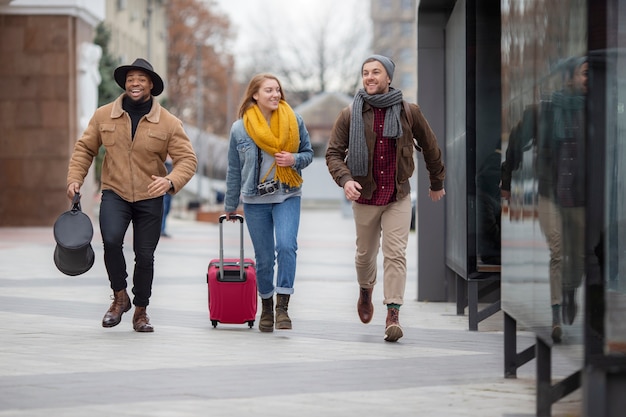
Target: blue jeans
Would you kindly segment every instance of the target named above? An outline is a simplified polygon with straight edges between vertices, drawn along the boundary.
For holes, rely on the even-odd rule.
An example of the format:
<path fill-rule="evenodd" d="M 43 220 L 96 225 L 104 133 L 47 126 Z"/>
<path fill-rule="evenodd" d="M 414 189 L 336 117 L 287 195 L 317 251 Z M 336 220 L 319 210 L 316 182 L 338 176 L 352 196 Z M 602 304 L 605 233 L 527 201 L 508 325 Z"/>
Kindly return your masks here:
<path fill-rule="evenodd" d="M 163 211 L 161 229 L 161 235 L 166 234 L 166 223 L 167 217 L 170 211 L 171 205 L 172 195 L 168 193 L 166 193 L 163 197 Z"/>
<path fill-rule="evenodd" d="M 112 291 L 118 291 L 127 288 L 127 278 L 126 263 L 123 251 L 124 238 L 131 221 L 133 225 L 133 248 L 135 255 L 135 263 L 133 275 L 133 283 L 134 305 L 143 307 L 148 305 L 151 293 L 154 271 L 154 253 L 160 237 L 160 231 L 163 207 L 162 197 L 140 201 L 133 203 L 126 201 L 110 190 L 103 190 L 99 219 L 104 248 L 104 260 Z"/>
<path fill-rule="evenodd" d="M 257 284 L 260 297 L 264 299 L 269 298 L 275 293 L 280 294 L 293 294 L 296 268 L 297 237 L 299 228 L 301 196 L 289 198 L 281 203 L 273 204 L 244 204 L 244 213 L 249 233 L 254 247 L 257 275 Z M 277 266 L 277 276 L 276 285 L 274 285 L 274 265 L 276 260 Z"/>

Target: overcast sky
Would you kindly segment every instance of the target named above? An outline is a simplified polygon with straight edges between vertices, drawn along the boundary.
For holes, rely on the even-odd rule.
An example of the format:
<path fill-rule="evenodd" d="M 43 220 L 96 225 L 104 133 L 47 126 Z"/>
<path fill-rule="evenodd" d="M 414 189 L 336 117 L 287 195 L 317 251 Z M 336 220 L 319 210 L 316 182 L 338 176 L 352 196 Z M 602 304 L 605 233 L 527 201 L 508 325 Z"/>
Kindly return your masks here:
<path fill-rule="evenodd" d="M 233 28 L 237 35 L 234 46 L 237 57 L 238 67 L 245 64 L 245 56 L 255 44 L 255 39 L 262 31 L 274 33 L 281 37 L 288 38 L 297 37 L 299 30 L 305 34 L 314 33 L 311 28 L 326 19 L 336 24 L 338 33 L 345 29 L 353 29 L 352 22 L 369 21 L 370 2 L 363 0 L 215 0 L 221 10 L 230 17 Z M 344 27 L 334 22 L 347 22 Z M 369 27 L 364 28 L 369 31 Z M 366 32 L 365 36 L 369 36 Z"/>

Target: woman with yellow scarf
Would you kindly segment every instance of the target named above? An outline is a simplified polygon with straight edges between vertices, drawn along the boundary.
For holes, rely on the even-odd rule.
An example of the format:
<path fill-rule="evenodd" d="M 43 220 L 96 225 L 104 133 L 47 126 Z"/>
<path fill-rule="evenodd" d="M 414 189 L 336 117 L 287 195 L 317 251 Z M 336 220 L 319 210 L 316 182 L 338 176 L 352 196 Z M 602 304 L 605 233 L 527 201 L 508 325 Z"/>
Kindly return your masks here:
<path fill-rule="evenodd" d="M 279 80 L 272 74 L 259 74 L 251 78 L 238 113 L 239 119 L 231 126 L 228 156 L 227 187 L 225 198 L 225 212 L 229 215 L 234 214 L 241 201 L 255 253 L 258 292 L 262 302 L 262 311 L 258 326 L 261 332 L 271 332 L 275 329 L 292 329 L 292 324 L 288 312 L 288 304 L 294 289 L 296 266 L 297 238 L 300 218 L 302 177 L 300 171 L 312 162 L 313 152 L 308 132 L 300 115 L 296 114 L 287 103 Z M 276 283 L 274 283 L 275 262 L 277 267 Z M 276 307 L 274 316 L 274 293 L 276 293 Z"/>

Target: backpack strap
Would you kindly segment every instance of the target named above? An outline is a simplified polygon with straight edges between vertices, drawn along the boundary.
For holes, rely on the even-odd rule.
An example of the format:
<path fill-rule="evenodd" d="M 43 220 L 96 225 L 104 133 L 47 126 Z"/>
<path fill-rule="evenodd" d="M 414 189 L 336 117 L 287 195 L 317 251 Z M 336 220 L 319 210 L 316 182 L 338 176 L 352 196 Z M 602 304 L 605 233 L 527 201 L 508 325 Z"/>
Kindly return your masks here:
<path fill-rule="evenodd" d="M 406 116 L 410 126 L 413 127 L 413 119 L 409 104 L 406 100 L 403 100 L 403 104 Z M 417 139 L 413 138 L 413 143 L 415 148 L 418 152 L 422 152 L 422 148 L 421 147 L 418 143 Z"/>
<path fill-rule="evenodd" d="M 408 122 L 411 127 L 413 126 L 413 119 L 409 104 L 406 100 L 403 100 L 403 104 L 405 112 L 406 113 Z"/>

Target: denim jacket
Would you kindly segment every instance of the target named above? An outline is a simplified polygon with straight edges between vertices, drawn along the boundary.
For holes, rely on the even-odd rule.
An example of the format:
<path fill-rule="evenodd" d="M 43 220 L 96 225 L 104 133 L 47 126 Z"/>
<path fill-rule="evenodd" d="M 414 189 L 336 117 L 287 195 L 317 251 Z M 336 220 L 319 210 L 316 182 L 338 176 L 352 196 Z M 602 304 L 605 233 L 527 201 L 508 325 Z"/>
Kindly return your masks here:
<path fill-rule="evenodd" d="M 253 196 L 258 195 L 258 186 L 260 177 L 261 149 L 257 147 L 255 143 L 245 130 L 242 119 L 233 122 L 230 133 L 228 156 L 228 164 L 226 180 L 225 211 L 229 213 L 235 211 L 239 205 L 240 196 Z M 301 170 L 311 164 L 313 157 L 313 152 L 308 131 L 301 116 L 296 113 L 299 130 L 300 141 L 298 152 L 293 154 L 295 158 L 295 168 L 301 176 Z M 287 193 L 300 190 L 301 186 L 295 187 L 290 187 L 284 184 L 280 184 L 281 190 Z"/>

